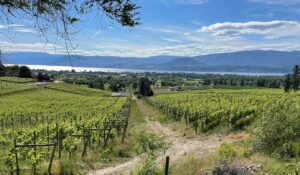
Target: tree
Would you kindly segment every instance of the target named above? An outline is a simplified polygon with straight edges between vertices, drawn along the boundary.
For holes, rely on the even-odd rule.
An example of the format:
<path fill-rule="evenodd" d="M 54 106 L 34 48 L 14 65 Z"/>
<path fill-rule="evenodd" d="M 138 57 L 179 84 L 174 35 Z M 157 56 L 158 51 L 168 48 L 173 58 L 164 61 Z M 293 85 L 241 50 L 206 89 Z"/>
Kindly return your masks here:
<path fill-rule="evenodd" d="M 295 65 L 294 70 L 293 68 L 292 81 L 292 89 L 295 91 L 299 90 L 300 80 L 300 72 L 299 65 Z"/>
<path fill-rule="evenodd" d="M 283 86 L 284 84 L 284 90 L 286 93 L 289 92 L 289 91 L 291 87 L 291 75 L 289 74 L 287 74 L 285 78 L 284 82 Z"/>
<path fill-rule="evenodd" d="M 21 66 L 19 70 L 19 73 L 18 77 L 23 78 L 31 78 L 32 77 L 31 70 L 26 66 Z"/>
<path fill-rule="evenodd" d="M 138 10 L 140 7 L 136 4 L 128 0 L 83 0 L 79 1 L 73 0 L 0 0 L 0 16 L 4 18 L 0 21 L 7 19 L 8 25 L 14 22 L 14 20 L 18 21 L 26 19 L 31 21 L 35 25 L 32 25 L 36 27 L 37 31 L 41 31 L 42 34 L 46 35 L 47 31 L 52 30 L 60 37 L 66 40 L 70 40 L 70 34 L 76 34 L 77 32 L 71 30 L 78 28 L 76 25 L 85 15 L 94 14 L 99 14 L 99 19 L 103 19 L 103 14 L 113 21 L 116 21 L 123 26 L 128 27 L 133 27 L 140 24 L 138 16 L 139 14 Z"/>
<path fill-rule="evenodd" d="M 114 92 L 118 92 L 120 89 L 120 87 L 118 82 L 113 82 L 110 86 L 110 90 Z"/>
<path fill-rule="evenodd" d="M 42 82 L 43 81 L 50 81 L 51 79 L 51 77 L 46 73 L 44 74 L 40 72 L 36 75 L 38 76 L 36 77 L 38 81 Z"/>
<path fill-rule="evenodd" d="M 245 86 L 245 82 L 244 79 L 241 79 L 240 84 L 240 86 Z"/>
<path fill-rule="evenodd" d="M 103 81 L 101 80 L 100 82 L 99 80 L 98 87 L 100 90 L 105 90 L 105 86 Z"/>
<path fill-rule="evenodd" d="M 4 76 L 5 74 L 5 66 L 4 65 L 0 63 L 0 76 Z"/>
<path fill-rule="evenodd" d="M 144 77 L 140 79 L 138 83 L 138 91 L 141 96 L 153 96 L 154 94 L 152 89 L 151 88 L 151 83 L 149 79 L 148 78 L 144 78 Z"/>
<path fill-rule="evenodd" d="M 4 76 L 5 74 L 5 66 L 4 66 L 2 61 L 3 59 L 2 53 L 0 49 L 0 76 Z"/>

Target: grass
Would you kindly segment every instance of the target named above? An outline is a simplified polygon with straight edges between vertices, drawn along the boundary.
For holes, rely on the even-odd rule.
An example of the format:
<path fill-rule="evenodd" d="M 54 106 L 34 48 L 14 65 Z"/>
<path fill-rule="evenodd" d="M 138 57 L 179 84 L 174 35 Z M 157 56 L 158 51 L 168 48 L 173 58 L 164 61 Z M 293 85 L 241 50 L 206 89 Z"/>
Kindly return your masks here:
<path fill-rule="evenodd" d="M 89 88 L 87 86 L 83 85 L 75 85 L 64 83 L 58 83 L 56 84 L 52 84 L 46 87 L 47 89 L 56 90 L 54 91 L 59 91 L 67 93 L 71 93 L 76 94 L 90 96 L 110 96 L 112 92 L 101 90 Z"/>
<path fill-rule="evenodd" d="M 255 171 L 249 172 L 252 175 L 268 174 L 277 175 L 292 175 L 296 174 L 300 172 L 300 164 L 297 160 L 293 161 L 282 161 L 268 156 L 260 153 L 253 153 L 239 143 L 235 144 L 236 154 L 231 159 L 226 161 L 226 164 L 230 167 L 236 168 L 238 167 L 242 168 L 243 167 L 255 167 Z M 175 162 L 171 165 L 170 170 L 170 174 L 175 175 L 187 175 L 204 174 L 210 172 L 210 173 L 217 168 L 221 166 L 220 162 L 225 162 L 220 157 L 219 152 L 209 155 L 201 159 L 196 157 L 192 155 L 187 155 L 185 159 Z"/>
<path fill-rule="evenodd" d="M 201 174 L 206 172 L 209 170 L 213 169 L 218 160 L 217 156 L 215 155 L 208 156 L 201 159 L 199 159 L 196 157 L 192 155 L 188 155 L 185 159 L 180 161 L 181 162 L 175 162 L 170 168 L 170 174 L 175 175 L 192 175 Z"/>
<path fill-rule="evenodd" d="M 146 100 L 142 100 L 143 105 L 145 105 L 153 111 L 156 113 L 155 118 L 150 118 L 150 120 L 155 120 L 169 128 L 173 129 L 172 130 L 182 134 L 182 136 L 187 137 L 194 137 L 202 133 L 196 133 L 194 129 L 189 125 L 186 125 L 184 121 L 179 122 L 174 120 L 166 115 L 159 109 L 156 108 L 150 105 Z"/>
<path fill-rule="evenodd" d="M 0 81 L 0 96 L 3 95 L 11 94 L 15 93 L 29 90 L 34 89 L 36 89 L 36 87 L 32 86 L 28 86 L 24 84 L 8 82 L 4 81 Z"/>
<path fill-rule="evenodd" d="M 10 82 L 15 83 L 21 83 L 19 84 L 29 83 L 36 82 L 36 79 L 30 78 L 26 78 L 10 77 L 0 77 L 0 81 Z"/>

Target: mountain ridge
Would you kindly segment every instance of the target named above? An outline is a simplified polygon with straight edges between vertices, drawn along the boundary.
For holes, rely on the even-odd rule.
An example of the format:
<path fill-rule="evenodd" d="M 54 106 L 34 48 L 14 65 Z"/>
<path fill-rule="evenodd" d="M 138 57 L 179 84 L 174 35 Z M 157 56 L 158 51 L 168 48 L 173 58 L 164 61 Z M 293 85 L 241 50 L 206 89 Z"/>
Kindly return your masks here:
<path fill-rule="evenodd" d="M 192 57 L 172 56 L 163 55 L 161 56 L 154 56 L 145 58 L 133 57 L 98 56 L 71 55 L 72 64 L 76 67 L 110 68 L 142 69 L 149 70 L 196 71 L 210 71 L 221 72 L 228 71 L 235 72 L 233 71 L 242 72 L 277 72 L 286 73 L 290 71 L 295 64 L 300 64 L 300 51 L 278 51 L 270 50 L 266 51 L 262 50 L 254 50 L 250 51 L 243 51 L 227 53 L 220 53 L 197 56 Z M 51 54 L 40 52 L 16 52 L 10 54 L 4 53 L 5 60 L 4 61 L 5 64 L 50 65 L 55 66 L 70 66 L 69 57 L 65 55 Z"/>

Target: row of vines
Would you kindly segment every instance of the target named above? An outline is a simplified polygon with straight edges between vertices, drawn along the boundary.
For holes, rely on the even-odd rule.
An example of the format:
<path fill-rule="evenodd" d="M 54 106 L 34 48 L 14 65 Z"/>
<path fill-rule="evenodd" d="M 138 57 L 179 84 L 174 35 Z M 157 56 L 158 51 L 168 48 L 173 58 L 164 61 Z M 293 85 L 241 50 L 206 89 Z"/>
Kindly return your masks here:
<path fill-rule="evenodd" d="M 149 103 L 159 108 L 166 114 L 173 119 L 177 121 L 181 121 L 193 126 L 197 132 L 198 129 L 204 132 L 211 130 L 217 127 L 225 126 L 234 129 L 240 129 L 254 121 L 257 116 L 264 112 L 265 107 L 271 104 L 281 98 L 285 95 L 276 90 L 265 90 L 261 89 L 259 90 L 214 90 L 192 91 L 187 93 L 167 94 L 158 95 L 147 99 Z"/>
<path fill-rule="evenodd" d="M 88 161 L 96 161 L 97 153 L 107 146 L 110 141 L 114 142 L 118 140 L 123 141 L 128 123 L 128 118 L 130 106 L 130 100 L 122 97 L 118 98 L 104 97 L 102 93 L 90 92 L 86 89 L 76 88 L 72 87 L 65 87 L 69 92 L 47 89 L 38 89 L 34 91 L 21 93 L 16 95 L 5 96 L 0 98 L 0 174 L 40 174 L 51 173 L 51 166 L 58 166 L 61 159 L 71 159 L 69 160 L 85 159 Z M 64 88 L 64 85 L 57 85 L 57 87 Z"/>

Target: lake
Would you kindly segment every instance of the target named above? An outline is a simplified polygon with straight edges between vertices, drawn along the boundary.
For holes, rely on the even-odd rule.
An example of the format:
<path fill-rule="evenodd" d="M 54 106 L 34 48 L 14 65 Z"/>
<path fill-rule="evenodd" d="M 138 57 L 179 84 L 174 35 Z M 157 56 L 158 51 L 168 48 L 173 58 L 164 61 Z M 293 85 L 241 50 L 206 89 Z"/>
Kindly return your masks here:
<path fill-rule="evenodd" d="M 75 71 L 78 72 L 87 72 L 91 71 L 92 72 L 107 72 L 124 73 L 128 72 L 133 73 L 143 73 L 147 72 L 164 73 L 190 73 L 203 74 L 207 74 L 234 75 L 238 75 L 257 76 L 283 76 L 286 74 L 282 73 L 261 73 L 241 72 L 204 72 L 184 71 L 174 71 L 154 70 L 150 70 L 132 69 L 112 68 L 99 68 L 81 67 L 74 67 Z M 69 66 L 57 66 L 39 65 L 25 65 L 34 70 L 39 70 L 58 71 L 71 71 L 73 68 Z M 7 66 L 12 65 L 10 64 L 6 64 Z"/>

